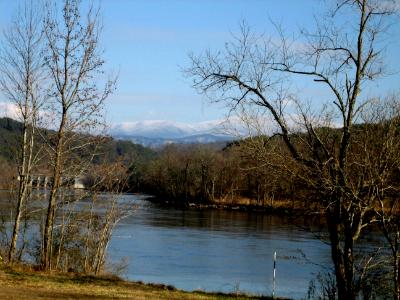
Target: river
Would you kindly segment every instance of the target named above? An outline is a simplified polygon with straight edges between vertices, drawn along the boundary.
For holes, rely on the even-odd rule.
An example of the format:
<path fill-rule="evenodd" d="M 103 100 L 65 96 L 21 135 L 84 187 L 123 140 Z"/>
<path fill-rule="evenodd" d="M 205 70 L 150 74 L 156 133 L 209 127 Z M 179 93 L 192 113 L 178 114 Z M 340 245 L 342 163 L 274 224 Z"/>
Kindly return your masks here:
<path fill-rule="evenodd" d="M 128 265 L 125 274 L 127 279 L 167 284 L 189 291 L 195 290 L 233 292 L 246 292 L 258 295 L 272 295 L 273 253 L 277 251 L 276 278 L 276 295 L 298 299 L 306 296 L 310 280 L 315 279 L 318 272 L 326 271 L 331 267 L 329 246 L 314 237 L 315 235 L 293 224 L 283 217 L 267 215 L 263 213 L 216 210 L 183 210 L 158 206 L 137 198 L 138 208 L 131 216 L 122 220 L 115 229 L 109 248 L 109 256 L 115 261 L 126 258 Z"/>
<path fill-rule="evenodd" d="M 136 208 L 129 216 L 121 220 L 115 228 L 108 250 L 108 260 L 117 265 L 122 261 L 126 262 L 126 267 L 122 275 L 127 279 L 155 283 L 168 284 L 187 291 L 197 290 L 223 292 L 243 292 L 258 295 L 272 295 L 273 287 L 273 253 L 277 251 L 275 295 L 297 299 L 305 298 L 311 280 L 315 280 L 318 274 L 329 272 L 332 267 L 329 245 L 315 236 L 318 231 L 315 226 L 313 232 L 306 230 L 290 221 L 285 217 L 256 212 L 231 211 L 212 209 L 189 209 L 185 210 L 159 206 L 145 200 L 145 195 L 131 195 L 127 194 L 120 197 L 121 203 L 134 203 Z M 9 192 L 2 191 L 0 195 L 1 215 L 5 216 L 10 214 Z M 376 248 L 377 234 L 369 234 L 362 243 L 363 252 L 369 248 L 372 253 Z M 40 207 L 47 202 L 40 202 Z M 85 207 L 83 203 L 78 209 Z"/>

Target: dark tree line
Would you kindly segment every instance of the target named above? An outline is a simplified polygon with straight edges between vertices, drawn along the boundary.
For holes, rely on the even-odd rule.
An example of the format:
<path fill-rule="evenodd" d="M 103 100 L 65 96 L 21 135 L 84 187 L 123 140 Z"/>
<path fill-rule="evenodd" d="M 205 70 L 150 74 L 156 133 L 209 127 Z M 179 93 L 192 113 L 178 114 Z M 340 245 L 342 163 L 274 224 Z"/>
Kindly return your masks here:
<path fill-rule="evenodd" d="M 131 191 L 147 193 L 156 196 L 159 201 L 173 202 L 178 205 L 185 206 L 191 204 L 219 204 L 228 206 L 247 205 L 263 207 L 301 208 L 299 200 L 302 194 L 301 185 L 294 177 L 282 171 L 276 171 L 271 166 L 259 160 L 254 160 L 255 153 L 250 152 L 250 145 L 254 145 L 255 141 L 262 144 L 268 139 L 265 137 L 258 137 L 228 144 L 223 148 L 212 145 L 168 145 L 149 158 L 136 160 L 131 166 L 129 171 L 130 175 L 129 186 Z M 278 138 L 274 143 L 279 144 Z"/>

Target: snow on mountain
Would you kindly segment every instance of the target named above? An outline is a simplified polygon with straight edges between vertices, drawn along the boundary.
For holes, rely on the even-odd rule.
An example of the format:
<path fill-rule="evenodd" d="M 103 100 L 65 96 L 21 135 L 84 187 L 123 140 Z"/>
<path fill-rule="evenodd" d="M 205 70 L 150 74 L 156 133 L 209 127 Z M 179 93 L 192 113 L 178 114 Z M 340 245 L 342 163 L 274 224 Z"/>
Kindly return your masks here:
<path fill-rule="evenodd" d="M 176 138 L 192 134 L 193 130 L 186 124 L 169 121 L 159 120 L 147 120 L 149 121 L 129 122 L 121 123 L 113 126 L 111 130 L 111 134 L 115 136 L 140 136 L 150 138 Z"/>
<path fill-rule="evenodd" d="M 115 125 L 111 128 L 111 135 L 119 139 L 126 139 L 145 146 L 156 147 L 172 143 L 186 144 L 193 143 L 208 143 L 225 141 L 229 141 L 235 139 L 224 131 L 223 122 L 218 120 L 202 122 L 192 124 L 188 124 L 177 122 L 161 120 L 146 120 L 148 121 L 128 122 L 122 123 Z"/>
<path fill-rule="evenodd" d="M 175 139 L 181 138 L 193 135 L 209 134 L 220 135 L 226 135 L 223 131 L 221 124 L 222 122 L 218 120 L 214 121 L 198 122 L 200 123 L 189 124 L 177 122 L 161 120 L 146 120 L 148 121 L 126 122 L 115 125 L 111 128 L 111 135 L 118 137 L 129 136 L 152 138 Z"/>

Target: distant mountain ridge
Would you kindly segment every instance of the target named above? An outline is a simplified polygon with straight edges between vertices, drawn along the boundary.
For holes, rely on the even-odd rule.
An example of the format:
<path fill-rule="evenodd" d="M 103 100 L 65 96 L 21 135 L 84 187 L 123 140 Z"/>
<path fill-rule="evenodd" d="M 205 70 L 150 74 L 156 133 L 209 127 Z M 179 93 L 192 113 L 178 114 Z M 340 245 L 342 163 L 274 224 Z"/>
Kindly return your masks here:
<path fill-rule="evenodd" d="M 192 125 L 177 122 L 160 120 L 148 120 L 150 121 L 128 122 L 116 125 L 111 128 L 111 134 L 114 138 L 132 141 L 147 147 L 159 147 L 165 145 L 174 143 L 181 144 L 208 143 L 227 142 L 236 139 L 232 136 L 225 133 L 222 121 L 211 121 L 196 123 Z"/>
<path fill-rule="evenodd" d="M 110 162 L 116 161 L 122 158 L 128 161 L 132 161 L 138 158 L 148 158 L 154 156 L 154 151 L 141 145 L 130 142 L 132 141 L 107 138 L 101 146 L 102 155 L 95 158 L 93 161 L 97 163 L 103 160 Z M 11 118 L 5 117 L 0 117 L 0 161 L 3 160 L 14 163 L 16 162 L 16 155 L 19 145 L 22 132 L 22 123 Z M 51 134 L 52 131 L 41 128 L 43 131 L 43 135 Z M 38 144 L 44 143 L 42 139 L 37 139 Z M 85 152 L 81 152 L 80 155 L 85 155 Z"/>
<path fill-rule="evenodd" d="M 124 123 L 113 126 L 110 131 L 112 137 L 117 140 L 117 147 L 126 144 L 122 141 L 128 141 L 145 147 L 158 148 L 170 144 L 195 144 L 222 143 L 231 142 L 237 138 L 224 133 L 223 126 L 220 121 L 212 121 L 199 123 L 192 125 L 177 122 L 156 120 L 157 121 L 148 121 Z M 19 135 L 22 129 L 22 124 L 18 121 L 7 117 L 3 118 L 0 117 L 0 157 L 4 157 L 9 161 L 16 155 L 10 150 L 15 148 L 19 138 Z"/>
<path fill-rule="evenodd" d="M 155 138 L 140 136 L 112 136 L 116 139 L 123 140 L 127 140 L 132 142 L 136 144 L 139 144 L 143 146 L 153 148 L 158 148 L 170 144 L 204 144 L 213 143 L 230 142 L 234 140 L 234 138 L 229 136 L 220 136 L 209 134 L 201 134 L 197 135 L 186 136 L 179 138 Z"/>

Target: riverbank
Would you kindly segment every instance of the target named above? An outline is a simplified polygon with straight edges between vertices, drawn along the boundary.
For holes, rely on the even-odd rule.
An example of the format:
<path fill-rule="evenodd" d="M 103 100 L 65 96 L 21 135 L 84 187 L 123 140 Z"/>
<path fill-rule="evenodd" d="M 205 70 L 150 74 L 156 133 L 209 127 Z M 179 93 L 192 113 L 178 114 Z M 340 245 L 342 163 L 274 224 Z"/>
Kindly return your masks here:
<path fill-rule="evenodd" d="M 93 276 L 71 273 L 45 273 L 23 268 L 11 268 L 0 265 L 0 299 L 30 300 L 41 299 L 130 299 L 200 299 L 204 300 L 211 299 L 273 299 L 269 297 L 262 297 L 242 295 L 198 292 L 186 292 L 178 290 L 171 286 L 126 281 L 116 276 L 101 276 L 97 277 Z"/>
<path fill-rule="evenodd" d="M 148 196 L 145 200 L 149 201 L 162 207 L 171 207 L 179 209 L 189 209 L 206 210 L 211 209 L 233 211 L 254 212 L 258 212 L 281 216 L 294 216 L 298 215 L 302 216 L 307 215 L 319 215 L 322 213 L 322 209 L 306 207 L 303 202 L 287 200 L 274 200 L 272 204 L 270 201 L 261 204 L 256 201 L 245 198 L 241 198 L 240 200 L 232 201 L 216 201 L 211 203 L 183 202 L 182 201 L 166 200 L 164 198 L 155 196 Z"/>

